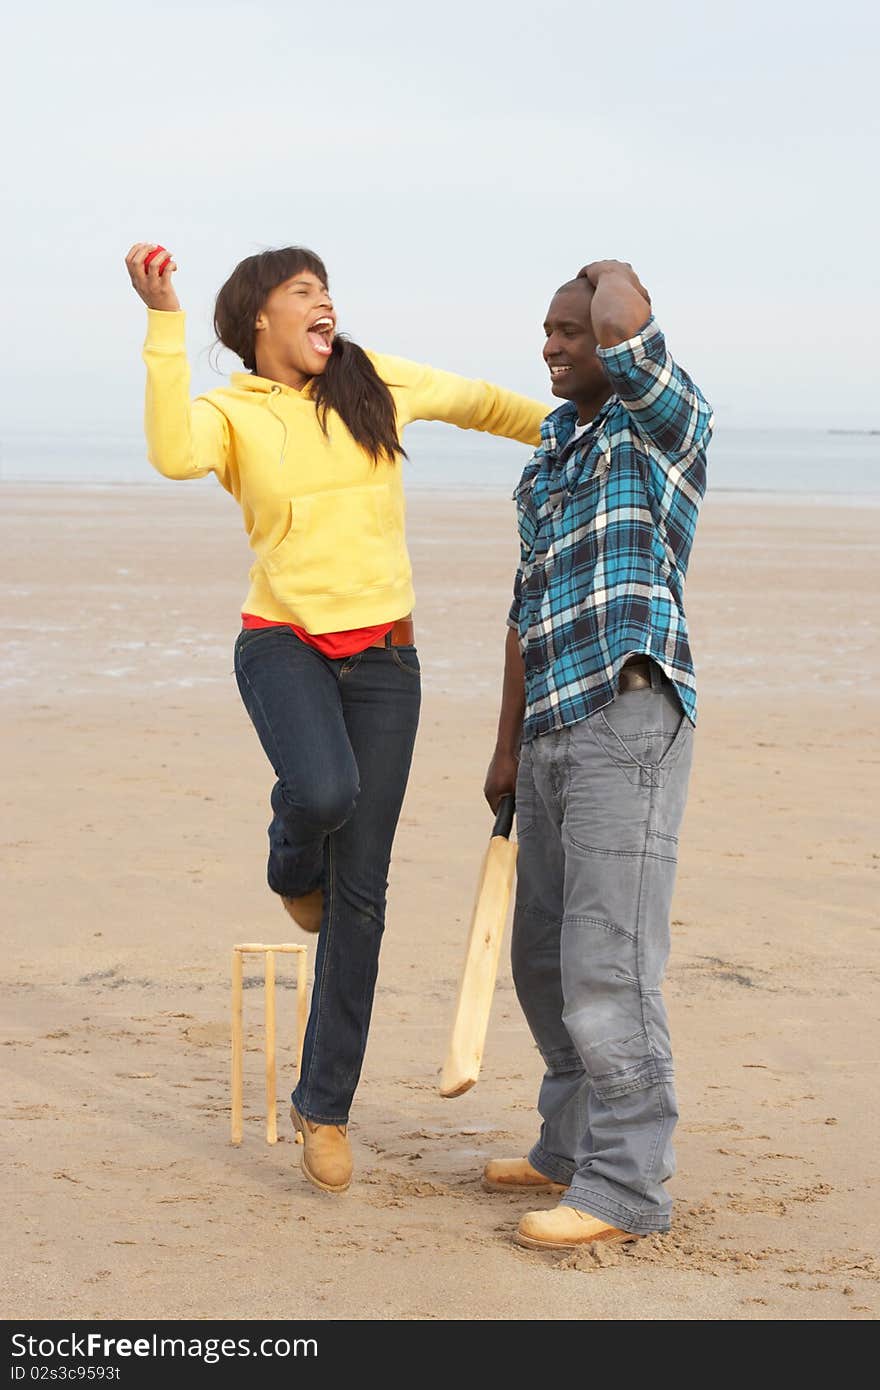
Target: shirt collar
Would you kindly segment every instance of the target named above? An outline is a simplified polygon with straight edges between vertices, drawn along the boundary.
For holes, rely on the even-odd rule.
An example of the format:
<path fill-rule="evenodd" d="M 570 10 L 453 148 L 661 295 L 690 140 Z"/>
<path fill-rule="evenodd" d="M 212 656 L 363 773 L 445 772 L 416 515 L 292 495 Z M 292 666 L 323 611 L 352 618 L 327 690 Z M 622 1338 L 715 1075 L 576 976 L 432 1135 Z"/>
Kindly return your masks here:
<path fill-rule="evenodd" d="M 554 454 L 561 453 L 573 436 L 578 414 L 577 406 L 572 401 L 566 401 L 547 416 L 541 425 L 540 429 L 545 452 Z M 599 425 L 618 402 L 618 396 L 613 393 L 595 415 L 592 422 L 594 428 Z"/>

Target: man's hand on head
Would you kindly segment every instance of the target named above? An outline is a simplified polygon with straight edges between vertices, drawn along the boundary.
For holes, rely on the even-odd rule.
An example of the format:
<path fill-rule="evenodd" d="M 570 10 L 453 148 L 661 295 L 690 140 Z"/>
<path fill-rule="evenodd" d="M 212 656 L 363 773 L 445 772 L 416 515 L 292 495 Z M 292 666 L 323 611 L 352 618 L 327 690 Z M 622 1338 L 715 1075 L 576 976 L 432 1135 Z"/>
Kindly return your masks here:
<path fill-rule="evenodd" d="M 644 328 L 651 315 L 651 301 L 648 293 L 630 264 L 614 260 L 604 260 L 591 263 L 581 269 L 576 278 L 584 278 L 593 289 L 590 312 L 595 338 L 600 347 L 609 348 L 627 341 Z"/>
<path fill-rule="evenodd" d="M 604 275 L 616 275 L 621 277 L 636 289 L 650 306 L 652 301 L 650 295 L 640 280 L 630 263 L 613 260 L 602 260 L 590 263 L 579 270 L 576 277 L 587 279 L 594 289 L 598 288 L 599 279 Z"/>

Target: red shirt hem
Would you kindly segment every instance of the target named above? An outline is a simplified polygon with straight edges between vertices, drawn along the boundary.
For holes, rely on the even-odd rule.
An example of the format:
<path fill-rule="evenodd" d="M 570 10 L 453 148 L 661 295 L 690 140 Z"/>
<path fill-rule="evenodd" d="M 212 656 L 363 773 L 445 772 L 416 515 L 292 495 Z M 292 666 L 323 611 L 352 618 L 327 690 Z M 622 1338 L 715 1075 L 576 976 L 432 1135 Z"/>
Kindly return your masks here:
<path fill-rule="evenodd" d="M 288 626 L 299 639 L 329 658 L 342 658 L 354 655 L 363 651 L 379 638 L 385 636 L 394 626 L 393 622 L 357 629 L 333 633 L 311 634 L 293 624 L 268 620 L 256 615 L 241 613 L 243 629 L 251 629 Z"/>

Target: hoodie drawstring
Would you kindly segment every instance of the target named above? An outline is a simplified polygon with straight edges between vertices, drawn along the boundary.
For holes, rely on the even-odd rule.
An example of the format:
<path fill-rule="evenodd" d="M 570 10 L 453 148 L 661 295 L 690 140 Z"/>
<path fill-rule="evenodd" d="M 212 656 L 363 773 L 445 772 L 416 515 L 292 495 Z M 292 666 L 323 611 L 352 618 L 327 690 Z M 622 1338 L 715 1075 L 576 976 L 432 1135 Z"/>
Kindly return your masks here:
<path fill-rule="evenodd" d="M 276 384 L 271 387 L 269 395 L 267 398 L 267 406 L 269 410 L 282 426 L 283 432 L 283 438 L 281 451 L 278 465 L 283 467 L 288 436 L 287 426 L 284 420 L 273 408 L 272 398 L 276 395 L 281 396 L 281 387 Z"/>

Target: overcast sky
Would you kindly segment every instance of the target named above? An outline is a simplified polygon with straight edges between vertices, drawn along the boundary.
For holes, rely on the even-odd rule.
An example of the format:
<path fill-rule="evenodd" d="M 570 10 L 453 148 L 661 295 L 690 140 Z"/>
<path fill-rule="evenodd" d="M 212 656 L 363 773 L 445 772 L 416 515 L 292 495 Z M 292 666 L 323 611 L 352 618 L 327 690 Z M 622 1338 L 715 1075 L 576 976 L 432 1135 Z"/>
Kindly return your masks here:
<path fill-rule="evenodd" d="M 650 290 L 671 349 L 710 395 L 721 422 L 880 426 L 877 380 L 878 8 L 867 3 L 753 3 L 473 0 L 301 4 L 294 0 L 126 5 L 84 2 L 22 6 L 6 24 L 2 102 L 7 152 L 0 233 L 5 270 L 1 430 L 138 431 L 141 418 L 143 310 L 129 285 L 122 258 L 134 240 L 158 240 L 175 251 L 197 388 L 218 383 L 207 362 L 213 294 L 239 259 L 263 247 L 301 242 L 326 260 L 342 326 L 366 346 L 494 380 L 549 400 L 539 328 L 552 290 L 588 260 L 612 256 L 632 261 Z"/>

